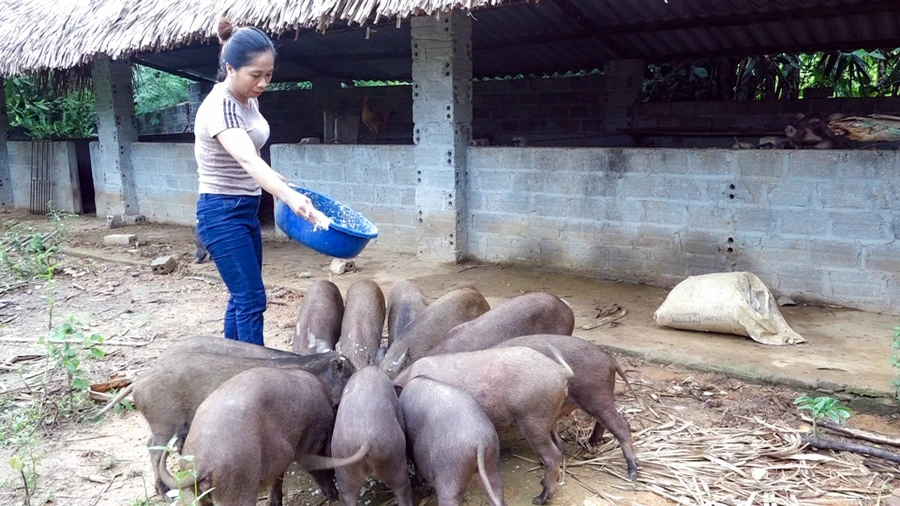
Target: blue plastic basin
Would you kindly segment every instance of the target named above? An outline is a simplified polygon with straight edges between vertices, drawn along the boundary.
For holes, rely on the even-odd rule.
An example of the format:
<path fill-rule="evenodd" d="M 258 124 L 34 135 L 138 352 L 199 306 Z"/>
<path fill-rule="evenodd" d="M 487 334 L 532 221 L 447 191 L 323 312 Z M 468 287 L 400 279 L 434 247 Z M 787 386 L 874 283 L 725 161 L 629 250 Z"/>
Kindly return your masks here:
<path fill-rule="evenodd" d="M 326 255 L 338 258 L 352 258 L 357 256 L 366 246 L 370 240 L 377 237 L 378 229 L 374 224 L 362 215 L 344 204 L 308 189 L 290 185 L 290 187 L 310 198 L 314 207 L 333 220 L 328 230 L 319 229 L 313 232 L 313 225 L 306 220 L 298 216 L 280 199 L 276 199 L 275 210 L 275 220 L 280 229 L 290 238 L 309 248 Z"/>

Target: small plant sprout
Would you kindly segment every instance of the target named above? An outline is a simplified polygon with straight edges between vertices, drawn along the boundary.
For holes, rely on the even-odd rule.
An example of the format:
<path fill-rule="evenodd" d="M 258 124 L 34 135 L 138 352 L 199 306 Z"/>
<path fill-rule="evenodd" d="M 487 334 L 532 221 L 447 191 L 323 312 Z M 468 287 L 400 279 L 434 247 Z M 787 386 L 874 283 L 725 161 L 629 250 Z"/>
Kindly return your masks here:
<path fill-rule="evenodd" d="M 825 417 L 838 424 L 843 424 L 852 414 L 851 410 L 832 397 L 824 396 L 815 398 L 805 395 L 795 399 L 794 404 L 802 411 L 810 411 L 812 416 L 813 423 L 812 426 L 813 434 L 817 436 L 818 432 L 817 421 Z"/>

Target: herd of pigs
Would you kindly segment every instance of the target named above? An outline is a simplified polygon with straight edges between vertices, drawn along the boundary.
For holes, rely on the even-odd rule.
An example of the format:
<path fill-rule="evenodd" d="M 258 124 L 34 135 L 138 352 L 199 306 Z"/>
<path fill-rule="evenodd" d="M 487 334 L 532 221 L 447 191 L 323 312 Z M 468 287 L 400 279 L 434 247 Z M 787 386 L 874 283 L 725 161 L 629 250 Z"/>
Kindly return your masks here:
<path fill-rule="evenodd" d="M 545 505 L 557 487 L 564 446 L 557 432 L 557 421 L 579 407 L 597 422 L 589 442 L 594 446 L 607 428 L 618 440 L 626 461 L 628 479 L 636 479 L 638 467 L 629 425 L 616 409 L 613 395 L 617 373 L 628 384 L 616 360 L 593 344 L 572 335 L 575 317 L 567 303 L 547 292 L 535 292 L 517 296 L 492 308 L 478 291 L 470 287 L 451 290 L 429 305 L 420 289 L 408 280 L 395 283 L 387 301 L 377 283 L 363 279 L 351 285 L 344 299 L 336 285 L 326 280 L 312 283 L 300 308 L 291 352 L 210 336 L 189 337 L 168 347 L 151 366 L 113 400 L 106 409 L 132 392 L 135 406 L 148 423 L 152 435 L 148 444 L 159 493 L 186 488 L 212 492 L 203 497 L 204 504 L 254 506 L 261 488 L 268 487 L 268 506 L 282 505 L 284 475 L 293 461 L 310 474 L 328 499 L 339 498 L 342 506 L 354 505 L 368 476 L 389 486 L 400 506 L 413 506 L 408 458 L 412 461 L 417 484 L 431 484 L 442 506 L 459 505 L 470 483 L 475 479 L 494 506 L 505 505 L 500 469 L 498 430 L 517 427 L 544 464 L 543 489 L 532 503 Z M 193 455 L 192 463 L 181 462 L 183 470 L 195 466 L 196 476 L 172 477 L 163 448 L 173 440 L 183 455 Z M 387 324 L 387 345 L 381 346 L 385 319 Z"/>

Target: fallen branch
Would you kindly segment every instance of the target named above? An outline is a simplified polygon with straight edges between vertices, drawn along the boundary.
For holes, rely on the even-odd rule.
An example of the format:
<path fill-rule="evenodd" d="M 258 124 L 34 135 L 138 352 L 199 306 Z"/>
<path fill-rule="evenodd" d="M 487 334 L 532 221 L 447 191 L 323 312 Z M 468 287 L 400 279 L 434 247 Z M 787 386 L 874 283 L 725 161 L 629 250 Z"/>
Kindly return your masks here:
<path fill-rule="evenodd" d="M 151 339 L 150 341 L 142 342 L 109 341 L 101 342 L 101 346 L 105 345 L 114 346 L 121 346 L 142 347 L 151 344 L 153 340 Z M 0 342 L 13 343 L 25 343 L 40 344 L 37 340 L 33 339 L 19 338 L 0 338 Z M 75 344 L 83 343 L 82 340 L 70 339 L 65 341 L 66 343 Z M 54 343 L 62 343 L 63 341 L 53 340 Z"/>
<path fill-rule="evenodd" d="M 882 458 L 893 462 L 900 463 L 900 456 L 898 454 L 870 446 L 854 443 L 822 439 L 811 435 L 804 435 L 801 440 L 806 444 L 815 448 L 850 452 Z"/>
<path fill-rule="evenodd" d="M 100 500 L 102 497 L 110 488 L 115 481 L 120 475 L 121 474 L 117 474 L 113 476 L 112 480 L 110 480 L 106 487 L 99 493 L 97 497 L 93 502 L 91 506 L 95 506 Z"/>
<path fill-rule="evenodd" d="M 879 444 L 883 444 L 898 447 L 900 447 L 900 440 L 876 433 L 857 429 L 847 428 L 825 420 L 821 420 L 817 422 L 817 426 L 844 435 Z M 803 415 L 802 419 L 806 422 L 811 424 L 813 420 Z"/>

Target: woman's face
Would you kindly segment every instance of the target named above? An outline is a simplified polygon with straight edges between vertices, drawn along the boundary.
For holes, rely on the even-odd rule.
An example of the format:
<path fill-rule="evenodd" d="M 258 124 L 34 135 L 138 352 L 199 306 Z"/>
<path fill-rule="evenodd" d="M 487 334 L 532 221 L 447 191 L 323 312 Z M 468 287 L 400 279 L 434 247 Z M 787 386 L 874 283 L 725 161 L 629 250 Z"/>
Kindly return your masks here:
<path fill-rule="evenodd" d="M 274 55 L 267 51 L 259 54 L 245 65 L 235 70 L 229 63 L 227 66 L 228 75 L 232 82 L 231 90 L 242 99 L 247 99 L 259 97 L 265 90 L 272 78 L 274 70 Z"/>

